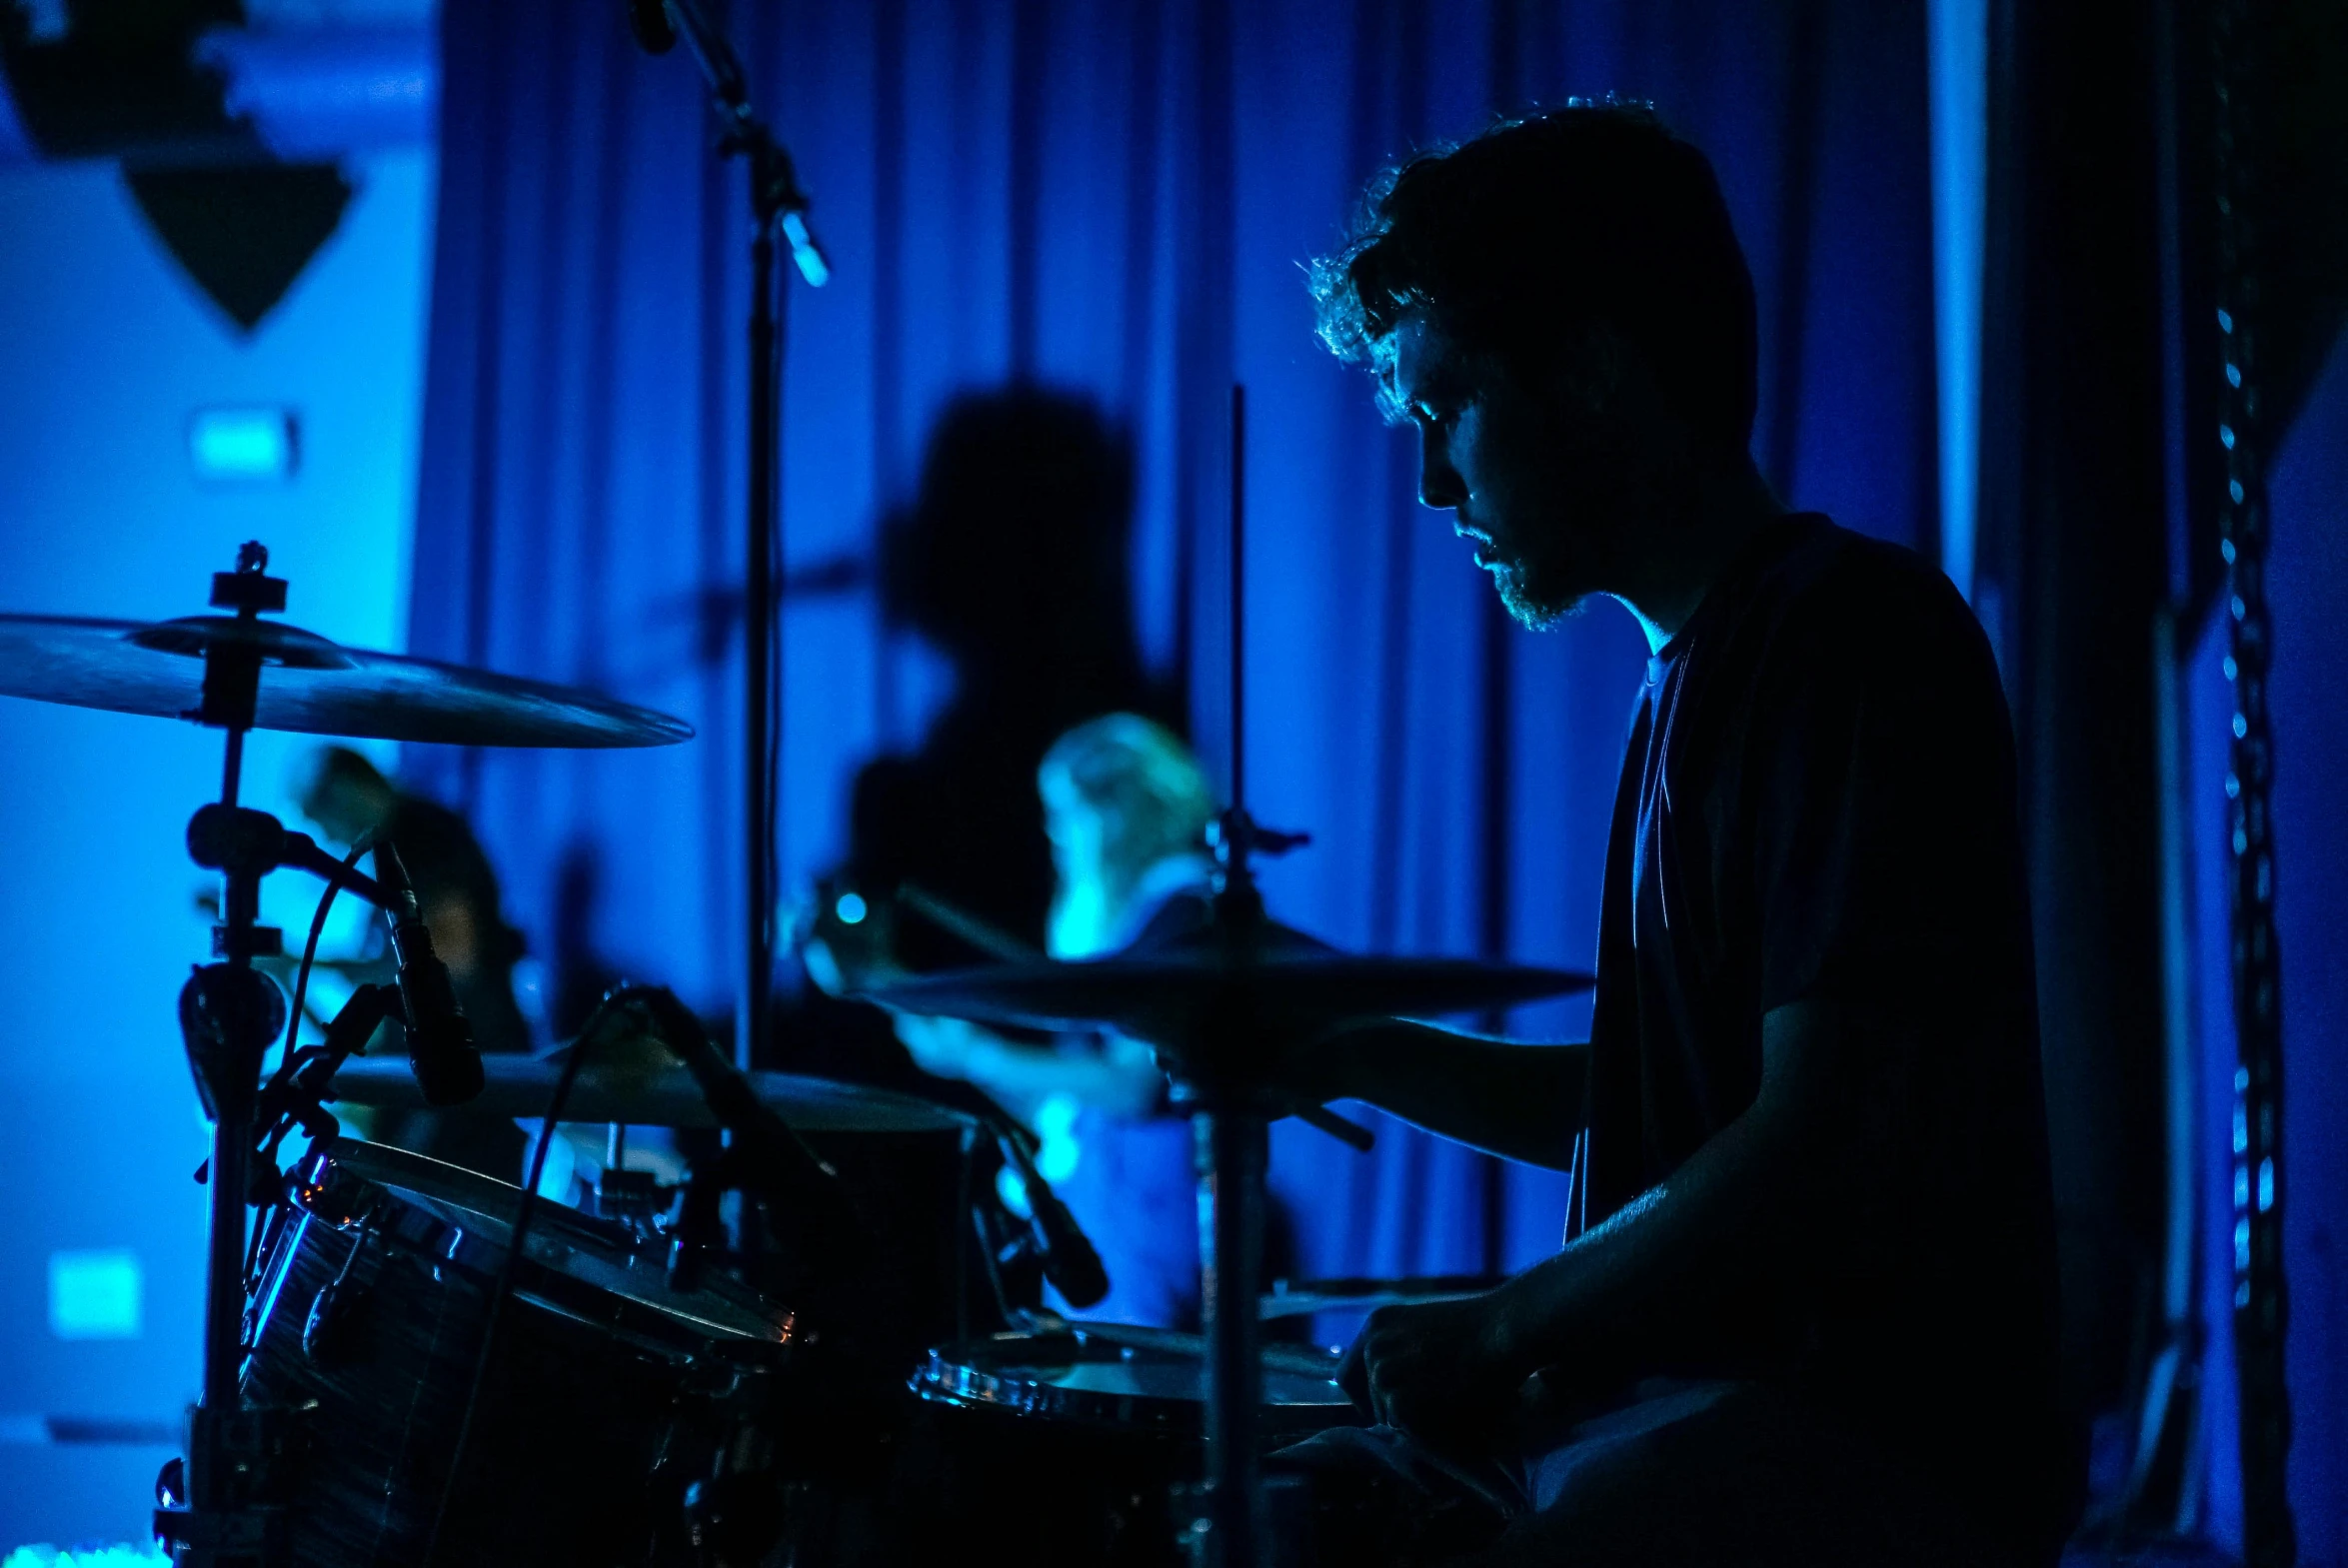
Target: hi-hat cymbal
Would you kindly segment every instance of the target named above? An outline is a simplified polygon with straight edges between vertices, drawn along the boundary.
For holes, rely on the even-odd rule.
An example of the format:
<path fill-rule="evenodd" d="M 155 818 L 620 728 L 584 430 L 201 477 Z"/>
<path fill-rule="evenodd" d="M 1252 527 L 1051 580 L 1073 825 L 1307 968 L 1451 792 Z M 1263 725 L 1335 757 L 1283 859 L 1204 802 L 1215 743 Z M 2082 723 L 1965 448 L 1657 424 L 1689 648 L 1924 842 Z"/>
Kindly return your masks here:
<path fill-rule="evenodd" d="M 1589 975 L 1485 959 L 1348 955 L 1290 928 L 1267 923 L 1254 944 L 1237 954 L 1209 929 L 1092 961 L 1012 963 L 904 978 L 860 993 L 867 999 L 897 1010 L 1019 1026 L 1128 1025 L 1192 1016 L 1221 1000 L 1235 999 L 1268 1016 L 1339 1017 L 1361 1015 L 1429 1016 L 1498 1008 L 1585 989 L 1595 982 Z"/>
<path fill-rule="evenodd" d="M 1504 1276 L 1443 1275 L 1388 1278 L 1277 1279 L 1259 1299 L 1259 1317 L 1268 1320 L 1338 1311 L 1371 1311 L 1387 1305 L 1419 1304 L 1459 1299 L 1488 1290 L 1503 1282 Z"/>
<path fill-rule="evenodd" d="M 908 1094 L 830 1079 L 764 1071 L 747 1074 L 760 1098 L 796 1130 L 807 1132 L 917 1132 L 955 1130 L 978 1125 L 975 1119 L 962 1111 Z M 561 1111 L 564 1121 L 707 1128 L 719 1125 L 691 1074 L 677 1066 L 599 1071 L 591 1065 L 580 1072 Z M 560 1060 L 492 1053 L 483 1057 L 486 1083 L 478 1097 L 452 1110 L 508 1117 L 539 1117 L 547 1113 L 562 1065 Z M 428 1109 L 406 1058 L 397 1055 L 350 1059 L 336 1072 L 325 1099 L 395 1109 Z"/>
<path fill-rule="evenodd" d="M 621 748 L 672 744 L 692 738 L 692 727 L 679 719 L 587 692 L 413 658 L 349 649 L 285 624 L 208 615 L 153 624 L 74 618 L 0 615 L 0 694 L 65 705 L 166 718 L 187 717 L 198 706 L 208 647 L 257 648 L 263 661 L 256 708 L 256 729 L 356 738 L 504 747 Z"/>

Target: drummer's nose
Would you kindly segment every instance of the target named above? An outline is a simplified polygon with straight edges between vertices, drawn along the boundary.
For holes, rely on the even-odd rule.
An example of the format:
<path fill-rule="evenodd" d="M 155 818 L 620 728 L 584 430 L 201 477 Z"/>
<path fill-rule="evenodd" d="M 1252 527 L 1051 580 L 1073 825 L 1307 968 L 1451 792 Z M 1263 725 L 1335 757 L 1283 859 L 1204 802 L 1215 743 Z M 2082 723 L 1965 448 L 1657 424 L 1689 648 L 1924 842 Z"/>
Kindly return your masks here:
<path fill-rule="evenodd" d="M 1455 509 L 1466 499 L 1467 488 L 1450 455 L 1448 433 L 1441 425 L 1430 422 L 1420 427 L 1420 463 L 1419 500 L 1424 507 L 1441 510 Z"/>

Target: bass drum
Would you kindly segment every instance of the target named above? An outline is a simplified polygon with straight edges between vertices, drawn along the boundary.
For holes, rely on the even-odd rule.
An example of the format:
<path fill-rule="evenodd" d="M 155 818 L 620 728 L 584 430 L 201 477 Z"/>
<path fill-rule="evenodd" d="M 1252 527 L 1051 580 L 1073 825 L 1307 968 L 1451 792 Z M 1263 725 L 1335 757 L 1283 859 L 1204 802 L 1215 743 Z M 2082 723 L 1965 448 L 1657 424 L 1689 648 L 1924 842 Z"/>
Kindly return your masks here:
<path fill-rule="evenodd" d="M 483 1338 L 489 1296 L 506 1258 L 520 1188 L 391 1146 L 337 1138 L 306 1155 L 290 1179 L 291 1204 L 273 1213 L 248 1314 L 245 1394 L 296 1410 L 297 1427 L 275 1487 L 286 1508 L 291 1560 L 310 1568 L 418 1564 L 447 1490 L 435 1565 L 562 1565 L 574 1568 L 691 1561 L 682 1515 L 684 1492 L 736 1430 L 765 1371 L 779 1365 L 795 1334 L 791 1314 L 714 1270 L 697 1289 L 671 1290 L 663 1257 L 618 1225 L 545 1202 L 537 1206 L 453 1490 L 449 1470 Z"/>
<path fill-rule="evenodd" d="M 1027 1564 L 1168 1566 L 1185 1560 L 1177 1548 L 1176 1492 L 1201 1477 L 1206 1347 L 1197 1335 L 1089 1321 L 992 1337 L 936 1350 L 911 1381 L 923 1407 L 909 1442 L 914 1471 L 927 1479 L 897 1503 L 898 1551 L 869 1560 L 943 1561 L 995 1538 Z M 1264 1345 L 1258 1433 L 1266 1450 L 1361 1418 L 1334 1380 L 1337 1358 L 1309 1346 Z"/>

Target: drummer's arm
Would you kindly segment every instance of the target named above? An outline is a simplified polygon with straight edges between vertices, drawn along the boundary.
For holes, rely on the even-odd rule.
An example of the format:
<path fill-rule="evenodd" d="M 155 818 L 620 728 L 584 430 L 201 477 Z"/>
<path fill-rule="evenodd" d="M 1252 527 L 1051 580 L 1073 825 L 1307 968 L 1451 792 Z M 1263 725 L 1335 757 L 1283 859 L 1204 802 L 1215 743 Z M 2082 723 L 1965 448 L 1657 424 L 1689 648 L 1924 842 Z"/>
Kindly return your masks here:
<path fill-rule="evenodd" d="M 1881 1046 L 1881 1036 L 1829 1003 L 1806 1001 L 1774 1009 L 1763 1017 L 1762 1078 L 1754 1103 L 1700 1146 L 1675 1172 L 1572 1243 L 1483 1298 L 1491 1309 L 1484 1326 L 1489 1348 L 1513 1378 L 1539 1367 L 1608 1357 L 1606 1325 L 1622 1323 L 1663 1292 L 1684 1287 L 1702 1263 L 1735 1243 L 1816 1226 L 1819 1185 L 1804 1174 L 1845 1145 L 1848 1116 L 1836 1116 L 1840 1083 L 1854 1050 Z"/>
<path fill-rule="evenodd" d="M 1688 1347 L 1648 1342 L 1657 1303 L 1704 1288 L 1707 1265 L 1730 1256 L 1730 1247 L 1771 1246 L 1822 1229 L 1820 1163 L 1838 1164 L 1838 1081 L 1855 1049 L 1882 1048 L 1881 1033 L 1857 1028 L 1829 1004 L 1803 1002 L 1770 1011 L 1763 1020 L 1761 1081 L 1756 1099 L 1663 1180 L 1546 1259 L 1489 1292 L 1461 1299 L 1392 1305 L 1374 1311 L 1350 1355 L 1345 1376 L 1386 1423 L 1426 1436 L 1482 1443 L 1528 1399 L 1573 1401 L 1616 1388 Z"/>
<path fill-rule="evenodd" d="M 1588 1051 L 1582 1044 L 1525 1044 L 1391 1018 L 1361 1021 L 1322 1041 L 1313 1048 L 1312 1088 L 1326 1097 L 1359 1099 L 1433 1132 L 1505 1158 L 1561 1170 L 1571 1166 Z"/>

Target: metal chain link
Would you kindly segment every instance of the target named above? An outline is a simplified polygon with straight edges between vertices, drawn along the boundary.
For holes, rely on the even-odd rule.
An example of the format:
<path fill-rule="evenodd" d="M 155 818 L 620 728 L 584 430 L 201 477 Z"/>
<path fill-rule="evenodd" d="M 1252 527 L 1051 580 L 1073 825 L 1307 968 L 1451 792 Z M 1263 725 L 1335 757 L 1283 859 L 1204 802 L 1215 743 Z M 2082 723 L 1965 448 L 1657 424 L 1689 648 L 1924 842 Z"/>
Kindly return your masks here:
<path fill-rule="evenodd" d="M 2259 295 L 2251 221 L 2255 171 L 2253 0 L 2217 0 L 2213 14 L 2217 322 L 2221 373 L 2217 404 L 2225 483 L 2216 514 L 2229 580 L 2230 651 L 2224 667 L 2235 697 L 2226 790 L 2231 804 L 2231 971 L 2237 1051 L 2232 1120 L 2233 1330 L 2238 1377 L 2246 1568 L 2292 1568 L 2297 1540 L 2285 1485 L 2290 1422 L 2283 1353 L 2287 1310 L 2283 1262 L 2282 1051 L 2272 812 L 2273 749 L 2269 705 L 2272 631 L 2266 592 L 2269 526 L 2257 374 Z"/>

